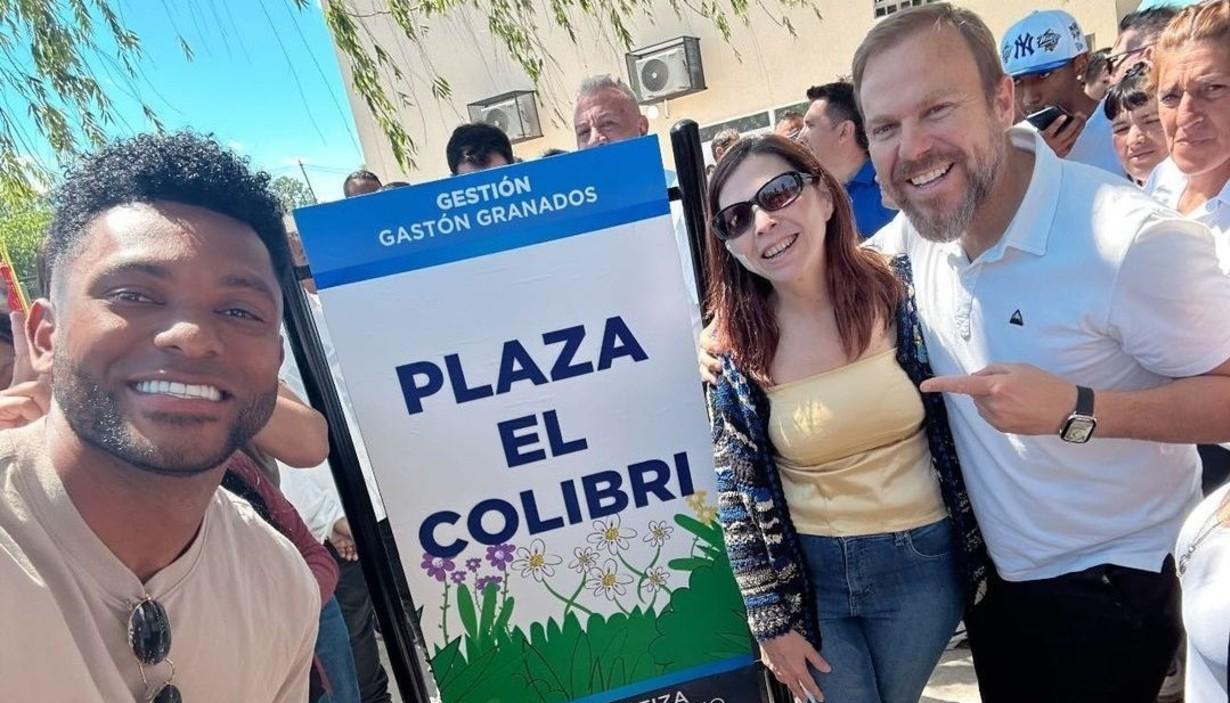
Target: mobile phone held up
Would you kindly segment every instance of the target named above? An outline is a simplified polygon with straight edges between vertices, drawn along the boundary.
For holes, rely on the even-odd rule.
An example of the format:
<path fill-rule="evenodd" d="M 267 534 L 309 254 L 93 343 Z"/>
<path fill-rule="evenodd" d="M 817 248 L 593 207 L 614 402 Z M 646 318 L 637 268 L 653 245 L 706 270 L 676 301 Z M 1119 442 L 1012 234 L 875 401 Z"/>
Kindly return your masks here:
<path fill-rule="evenodd" d="M 1044 131 L 1052 125 L 1060 116 L 1071 117 L 1070 113 L 1058 106 L 1048 106 L 1031 114 L 1026 117 L 1027 121 L 1040 131 Z"/>

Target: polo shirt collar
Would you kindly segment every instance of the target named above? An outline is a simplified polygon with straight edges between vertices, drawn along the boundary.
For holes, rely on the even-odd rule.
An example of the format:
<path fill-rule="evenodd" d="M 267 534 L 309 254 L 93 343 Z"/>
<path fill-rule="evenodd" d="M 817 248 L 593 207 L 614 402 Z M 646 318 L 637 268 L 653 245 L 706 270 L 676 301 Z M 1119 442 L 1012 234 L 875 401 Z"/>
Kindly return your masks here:
<path fill-rule="evenodd" d="M 978 260 L 984 263 L 999 261 L 1008 247 L 1040 256 L 1046 253 L 1048 241 L 1059 203 L 1062 175 L 1062 161 L 1042 140 L 1039 133 L 1023 127 L 1015 127 L 1008 130 L 1011 146 L 1033 151 L 1035 155 L 1033 170 L 1025 195 L 1002 237 L 996 245 L 982 254 Z"/>
<path fill-rule="evenodd" d="M 870 158 L 866 158 L 862 166 L 851 179 L 851 182 L 871 185 L 875 185 L 876 173 L 872 162 Z"/>
<path fill-rule="evenodd" d="M 1152 186 L 1150 193 L 1153 197 L 1172 209 L 1177 209 L 1181 198 L 1188 185 L 1188 176 L 1182 172 L 1174 162 L 1173 157 L 1169 157 L 1156 167 L 1150 179 Z M 1230 180 L 1227 180 L 1222 189 L 1207 201 L 1200 212 L 1206 213 L 1213 212 L 1219 207 L 1230 207 Z M 1194 212 L 1192 217 L 1199 216 Z M 1147 183 L 1146 188 L 1151 184 Z"/>

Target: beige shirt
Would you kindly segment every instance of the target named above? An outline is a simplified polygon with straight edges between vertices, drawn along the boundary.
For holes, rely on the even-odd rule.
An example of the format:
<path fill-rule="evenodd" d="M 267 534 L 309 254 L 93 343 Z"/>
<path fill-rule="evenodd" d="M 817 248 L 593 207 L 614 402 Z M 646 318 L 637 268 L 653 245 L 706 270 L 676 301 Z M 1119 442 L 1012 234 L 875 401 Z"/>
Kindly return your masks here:
<path fill-rule="evenodd" d="M 792 522 L 800 533 L 823 536 L 852 536 L 911 530 L 940 520 L 947 516 L 923 425 L 924 409 L 917 389 L 897 363 L 894 348 L 865 358 L 843 367 L 769 389 L 770 412 L 769 435 L 777 454 L 776 460 Z"/>
<path fill-rule="evenodd" d="M 127 622 L 132 604 L 146 592 L 166 608 L 171 625 L 174 680 L 186 701 L 231 701 L 249 703 L 303 703 L 306 699 L 319 615 L 319 590 L 306 565 L 291 543 L 273 530 L 247 505 L 220 488 L 207 510 L 197 537 L 183 555 L 143 585 L 96 536 L 74 507 L 46 456 L 43 421 L 25 428 L 0 432 L 0 655 L 0 699 L 16 701 L 54 701 L 58 703 L 118 703 L 148 700 L 137 662 L 127 643 Z M 166 663 L 145 668 L 153 686 L 166 681 L 171 671 Z M 133 525 L 133 529 L 157 529 L 157 525 Z"/>

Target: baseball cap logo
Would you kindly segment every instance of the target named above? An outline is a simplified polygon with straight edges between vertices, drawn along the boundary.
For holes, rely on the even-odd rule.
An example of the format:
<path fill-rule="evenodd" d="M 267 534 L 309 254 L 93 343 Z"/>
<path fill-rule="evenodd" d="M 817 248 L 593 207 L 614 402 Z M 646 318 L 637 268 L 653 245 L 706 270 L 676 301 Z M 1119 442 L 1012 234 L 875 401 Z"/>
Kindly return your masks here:
<path fill-rule="evenodd" d="M 1048 52 L 1054 52 L 1061 39 L 1060 35 L 1052 30 L 1048 30 L 1044 34 L 1037 38 L 1037 45 Z"/>
<path fill-rule="evenodd" d="M 1028 56 L 1032 56 L 1035 52 L 1034 43 L 1035 37 L 1030 33 L 1026 32 L 1017 36 L 1015 43 L 1015 53 L 1013 58 L 1018 59 Z"/>

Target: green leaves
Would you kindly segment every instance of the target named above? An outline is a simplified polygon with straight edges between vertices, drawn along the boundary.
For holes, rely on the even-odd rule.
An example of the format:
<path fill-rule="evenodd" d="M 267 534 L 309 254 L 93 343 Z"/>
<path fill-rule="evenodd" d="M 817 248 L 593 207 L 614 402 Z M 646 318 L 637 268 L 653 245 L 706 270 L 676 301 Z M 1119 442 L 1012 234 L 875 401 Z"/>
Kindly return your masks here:
<path fill-rule="evenodd" d="M 111 96 L 119 91 L 137 100 L 150 127 L 162 131 L 162 122 L 144 99 L 141 39 L 122 23 L 113 0 L 0 0 L 0 87 L 11 110 L 22 110 L 31 116 L 33 134 L 0 110 L 0 198 L 10 203 L 36 197 L 50 167 L 30 158 L 49 149 L 60 160 L 71 159 L 103 143 L 109 134 L 100 126 L 116 122 Z M 386 139 L 394 159 L 406 171 L 414 170 L 417 144 L 403 126 L 412 122 L 399 108 L 416 108 L 408 93 L 406 76 L 426 74 L 433 100 L 452 98 L 448 77 L 435 69 L 425 49 L 428 20 L 453 13 L 476 12 L 487 19 L 488 29 L 535 85 L 546 79 L 553 63 L 543 39 L 547 32 L 561 29 L 574 43 L 580 40 L 577 26 L 595 27 L 611 42 L 630 50 L 635 40 L 629 25 L 632 20 L 651 17 L 663 4 L 654 0 L 548 0 L 547 4 L 520 0 L 383 0 L 373 4 L 347 0 L 332 0 L 323 4 L 324 21 L 350 70 L 353 87 Z M 727 43 L 732 39 L 732 18 L 746 24 L 753 5 L 749 0 L 667 1 L 666 6 L 681 16 L 685 10 L 712 24 Z M 390 17 L 399 38 L 417 51 L 423 65 L 406 66 L 375 39 L 371 17 Z M 784 9 L 809 8 L 819 17 L 813 0 L 773 0 Z M 174 37 L 185 60 L 195 61 L 195 51 L 184 36 Z M 297 11 L 309 10 L 312 0 L 281 0 Z M 789 19 L 783 15 L 778 25 L 793 34 Z M 201 17 L 217 17 L 216 13 L 200 12 Z M 108 76 L 101 82 L 95 78 L 102 72 Z"/>
<path fill-rule="evenodd" d="M 687 515 L 677 514 L 674 521 L 682 528 L 695 536 L 707 544 L 720 550 L 724 548 L 724 541 L 720 527 L 717 523 L 705 524 Z"/>
<path fill-rule="evenodd" d="M 458 614 L 466 633 L 438 649 L 430 661 L 444 703 L 562 703 L 731 656 L 750 653 L 752 647 L 742 601 L 721 543 L 721 529 L 678 514 L 675 522 L 698 538 L 699 557 L 673 560 L 670 567 L 690 571 L 688 583 L 671 593 L 669 604 L 657 613 L 637 607 L 627 613 L 594 614 L 583 620 L 572 610 L 560 620 L 553 618 L 508 630 L 514 599 L 499 600 L 498 588 L 491 584 L 477 600 L 465 584 L 456 589 Z"/>
<path fill-rule="evenodd" d="M 297 208 L 316 203 L 316 198 L 308 186 L 302 180 L 288 176 L 278 176 L 271 181 L 270 188 L 278 199 L 283 208 L 284 212 L 289 213 Z"/>
<path fill-rule="evenodd" d="M 467 636 L 472 638 L 476 638 L 478 633 L 478 623 L 474 605 L 470 589 L 464 584 L 457 587 L 457 603 L 458 613 L 461 620 Z"/>
<path fill-rule="evenodd" d="M 52 215 L 50 207 L 43 198 L 37 197 L 18 204 L 6 205 L 4 199 L 0 197 L 0 239 L 7 247 L 13 262 L 16 274 L 29 295 L 35 298 L 37 291 L 38 276 L 37 267 L 37 255 L 40 244 L 50 223 Z"/>
<path fill-rule="evenodd" d="M 660 636 L 652 645 L 651 650 L 656 662 L 667 670 L 678 670 L 751 651 L 751 637 L 747 626 L 744 605 L 724 553 L 720 559 L 694 569 L 691 573 L 688 587 L 675 590 L 667 608 L 659 615 L 657 625 Z"/>
<path fill-rule="evenodd" d="M 457 587 L 456 596 L 456 605 L 465 633 L 463 637 L 467 656 L 472 658 L 490 649 L 495 648 L 503 637 L 507 636 L 507 627 L 515 605 L 515 599 L 507 596 L 501 601 L 499 586 L 490 583 L 482 592 L 476 609 L 475 597 L 467 585 L 462 584 Z"/>
<path fill-rule="evenodd" d="M 82 0 L 6 0 L 0 3 L 0 89 L 6 97 L 7 108 L 27 112 L 37 134 L 29 134 L 13 120 L 0 113 L 0 194 L 8 204 L 37 198 L 40 182 L 45 179 L 46 166 L 32 160 L 45 144 L 59 157 L 71 157 L 103 142 L 107 136 L 98 125 L 113 120 L 111 100 L 96 77 L 100 67 L 116 67 L 115 76 L 118 80 L 137 78 L 136 64 L 141 55 L 139 37 L 121 25 L 109 0 L 94 0 L 88 5 Z M 96 32 L 95 19 L 101 19 L 105 32 Z"/>

